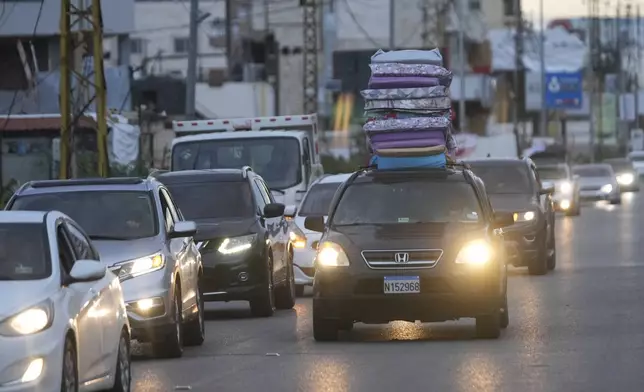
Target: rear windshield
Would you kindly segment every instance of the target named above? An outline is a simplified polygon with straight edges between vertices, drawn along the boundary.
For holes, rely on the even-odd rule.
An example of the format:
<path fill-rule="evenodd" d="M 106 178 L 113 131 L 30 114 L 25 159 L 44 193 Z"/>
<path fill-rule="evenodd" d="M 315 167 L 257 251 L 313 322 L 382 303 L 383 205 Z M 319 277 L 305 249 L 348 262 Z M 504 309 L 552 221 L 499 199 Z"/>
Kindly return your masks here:
<path fill-rule="evenodd" d="M 302 203 L 299 213 L 300 216 L 308 216 L 312 215 L 314 216 L 327 215 L 331 203 L 336 191 L 341 183 L 329 183 L 325 184 L 318 184 L 314 186 L 309 190 Z"/>
<path fill-rule="evenodd" d="M 166 184 L 179 208 L 186 219 L 190 220 L 209 219 L 241 219 L 253 217 L 255 213 L 251 190 L 247 181 L 230 181 L 228 182 L 210 182 Z"/>
<path fill-rule="evenodd" d="M 637 161 L 644 161 L 644 154 L 634 154 L 630 156 L 629 155 L 630 160 L 634 162 Z"/>
<path fill-rule="evenodd" d="M 131 240 L 156 236 L 159 231 L 155 205 L 150 193 L 141 191 L 99 191 L 64 192 L 19 196 L 11 206 L 10 210 L 50 211 L 57 210 L 66 214 L 74 220 L 83 228 L 90 238 L 97 240 Z"/>
<path fill-rule="evenodd" d="M 610 169 L 606 167 L 596 166 L 582 166 L 573 168 L 573 172 L 581 177 L 608 177 L 612 175 Z"/>
<path fill-rule="evenodd" d="M 568 178 L 568 173 L 566 169 L 562 167 L 538 167 L 537 170 L 542 181 L 543 180 L 557 180 L 564 179 Z"/>
<path fill-rule="evenodd" d="M 488 164 L 479 166 L 471 165 L 473 172 L 484 181 L 486 190 L 488 194 L 532 194 L 533 190 L 531 180 L 526 166 L 522 165 L 491 165 Z"/>
<path fill-rule="evenodd" d="M 0 281 L 27 280 L 34 280 L 48 278 L 51 274 L 51 262 L 49 254 L 49 245 L 44 224 L 28 223 L 2 223 L 0 226 Z"/>
<path fill-rule="evenodd" d="M 390 182 L 356 183 L 348 187 L 343 194 L 334 213 L 332 222 L 333 226 L 372 224 L 438 223 L 459 222 L 478 222 L 481 214 L 478 200 L 473 189 L 469 184 L 462 182 L 445 182 L 421 180 L 416 181 Z"/>

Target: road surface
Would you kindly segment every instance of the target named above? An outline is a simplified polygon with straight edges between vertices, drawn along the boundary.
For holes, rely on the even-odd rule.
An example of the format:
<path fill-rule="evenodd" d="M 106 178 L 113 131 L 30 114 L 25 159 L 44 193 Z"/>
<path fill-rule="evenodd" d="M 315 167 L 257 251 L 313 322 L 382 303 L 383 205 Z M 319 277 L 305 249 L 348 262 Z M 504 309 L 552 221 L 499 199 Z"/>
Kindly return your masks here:
<path fill-rule="evenodd" d="M 187 349 L 183 358 L 175 360 L 155 360 L 146 356 L 146 347 L 138 347 L 133 366 L 134 392 L 187 390 L 212 392 L 239 391 L 249 392 L 324 391 L 441 391 L 513 392 L 548 391 L 644 391 L 644 229 L 644 193 L 625 195 L 623 206 L 596 204 L 585 206 L 580 217 L 557 219 L 558 266 L 554 274 L 533 278 L 521 269 L 510 270 L 510 325 L 499 340 L 475 340 L 473 320 L 437 324 L 418 324 L 399 322 L 381 326 L 357 325 L 353 332 L 343 335 L 338 343 L 315 343 L 312 334 L 310 298 L 299 298 L 294 311 L 278 311 L 275 317 L 266 319 L 251 318 L 246 303 L 208 304 L 207 342 L 201 347 Z"/>

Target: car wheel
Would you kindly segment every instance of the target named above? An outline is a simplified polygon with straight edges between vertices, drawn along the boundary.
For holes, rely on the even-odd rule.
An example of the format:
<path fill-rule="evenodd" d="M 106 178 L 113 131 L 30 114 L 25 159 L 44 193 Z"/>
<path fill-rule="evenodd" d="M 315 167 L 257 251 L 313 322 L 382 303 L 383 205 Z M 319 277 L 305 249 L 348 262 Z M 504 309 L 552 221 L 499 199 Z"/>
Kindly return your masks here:
<path fill-rule="evenodd" d="M 131 387 L 131 373 L 130 350 L 130 339 L 124 331 L 119 340 L 117 363 L 114 387 L 110 390 L 113 392 L 129 392 Z"/>
<path fill-rule="evenodd" d="M 287 273 L 286 280 L 285 284 L 281 286 L 275 290 L 275 303 L 277 309 L 292 309 L 295 304 L 296 292 L 296 288 L 294 275 L 293 268 L 292 259 L 290 256 L 287 265 Z"/>
<path fill-rule="evenodd" d="M 153 343 L 153 350 L 156 356 L 170 358 L 180 358 L 183 354 L 183 327 L 182 306 L 180 290 L 180 286 L 176 286 L 175 291 L 173 311 L 174 311 L 173 324 L 173 331 L 167 335 L 165 340 L 156 342 Z"/>
<path fill-rule="evenodd" d="M 205 317 L 204 302 L 201 291 L 201 288 L 197 288 L 197 305 L 198 309 L 197 316 L 185 325 L 183 333 L 184 333 L 183 340 L 185 346 L 201 346 L 205 340 Z"/>
<path fill-rule="evenodd" d="M 501 330 L 501 313 L 500 308 L 492 312 L 492 314 L 476 317 L 476 333 L 478 338 L 485 339 L 496 339 L 500 336 Z"/>
<path fill-rule="evenodd" d="M 501 307 L 500 318 L 500 328 L 504 329 L 508 327 L 509 323 L 509 312 L 507 294 L 507 290 L 504 295 Z"/>
<path fill-rule="evenodd" d="M 548 269 L 548 262 L 549 250 L 547 238 L 547 230 L 541 237 L 541 245 L 537 251 L 536 256 L 529 262 L 528 266 L 528 270 L 530 275 L 543 275 L 547 273 Z"/>
<path fill-rule="evenodd" d="M 339 326 L 336 320 L 323 319 L 315 316 L 315 312 L 314 310 L 313 319 L 313 331 L 314 339 L 319 342 L 332 341 L 338 340 Z"/>
<path fill-rule="evenodd" d="M 295 290 L 296 296 L 298 297 L 302 297 L 304 296 L 305 286 L 303 285 L 296 285 Z"/>
<path fill-rule="evenodd" d="M 71 338 L 67 338 L 65 342 L 61 386 L 61 392 L 77 392 L 79 387 L 78 380 L 77 355 L 75 344 Z"/>
<path fill-rule="evenodd" d="M 619 205 L 623 202 L 621 202 L 621 197 L 618 197 L 618 198 L 610 200 L 610 204 L 615 205 Z"/>
<path fill-rule="evenodd" d="M 272 256 L 269 256 L 267 263 L 267 279 L 265 291 L 248 302 L 250 302 L 251 314 L 256 317 L 269 317 L 273 315 L 275 310 L 275 297 L 273 287 L 273 279 Z"/>

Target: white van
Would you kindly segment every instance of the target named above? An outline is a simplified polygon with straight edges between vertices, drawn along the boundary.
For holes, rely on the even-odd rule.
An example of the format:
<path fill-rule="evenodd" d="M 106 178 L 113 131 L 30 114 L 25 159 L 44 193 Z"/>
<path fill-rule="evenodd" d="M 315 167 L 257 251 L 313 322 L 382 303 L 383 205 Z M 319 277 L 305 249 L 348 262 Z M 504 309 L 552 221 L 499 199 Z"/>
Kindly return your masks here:
<path fill-rule="evenodd" d="M 264 179 L 271 190 L 277 202 L 285 204 L 288 211 L 293 211 L 302 199 L 309 186 L 324 173 L 319 155 L 317 115 L 309 115 L 224 119 L 173 121 L 173 129 L 177 136 L 172 142 L 171 155 L 171 171 L 199 169 L 238 168 L 249 166 Z"/>

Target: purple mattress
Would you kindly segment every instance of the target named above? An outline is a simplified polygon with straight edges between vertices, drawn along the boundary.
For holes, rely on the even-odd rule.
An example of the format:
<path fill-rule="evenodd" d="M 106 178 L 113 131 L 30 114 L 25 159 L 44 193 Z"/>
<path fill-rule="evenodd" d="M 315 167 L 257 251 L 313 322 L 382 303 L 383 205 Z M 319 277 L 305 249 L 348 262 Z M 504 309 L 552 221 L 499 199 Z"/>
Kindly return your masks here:
<path fill-rule="evenodd" d="M 403 140 L 442 140 L 441 144 L 445 144 L 445 138 L 446 140 L 445 132 L 437 131 L 398 131 L 390 133 L 384 133 L 368 134 L 370 142 L 383 142 Z"/>

